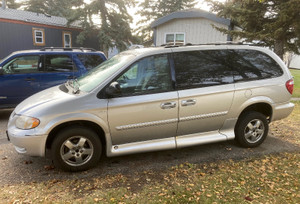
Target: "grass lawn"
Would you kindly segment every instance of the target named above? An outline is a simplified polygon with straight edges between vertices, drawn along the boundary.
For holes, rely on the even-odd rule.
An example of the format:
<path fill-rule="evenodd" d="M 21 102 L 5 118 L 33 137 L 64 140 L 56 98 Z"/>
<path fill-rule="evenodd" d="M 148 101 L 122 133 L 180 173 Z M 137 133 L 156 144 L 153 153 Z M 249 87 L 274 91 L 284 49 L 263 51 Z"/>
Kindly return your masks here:
<path fill-rule="evenodd" d="M 59 180 L 52 180 L 40 182 L 1 186 L 0 197 L 0 203 L 251 203 L 300 203 L 300 151 L 292 153 L 284 153 L 276 155 L 269 155 L 259 158 L 252 158 L 239 161 L 228 160 L 197 164 L 184 163 L 164 171 L 156 172 L 150 171 L 136 172 L 131 175 L 109 175 L 104 178 L 95 176 L 90 178 L 81 179 Z M 270 134 L 283 140 L 286 140 L 296 145 L 300 145 L 300 101 L 295 102 L 295 109 L 289 117 L 283 120 L 272 123 L 270 127 Z"/>
<path fill-rule="evenodd" d="M 294 78 L 294 88 L 293 97 L 299 97 L 300 99 L 300 70 L 292 69 L 290 69 L 291 72 Z"/>

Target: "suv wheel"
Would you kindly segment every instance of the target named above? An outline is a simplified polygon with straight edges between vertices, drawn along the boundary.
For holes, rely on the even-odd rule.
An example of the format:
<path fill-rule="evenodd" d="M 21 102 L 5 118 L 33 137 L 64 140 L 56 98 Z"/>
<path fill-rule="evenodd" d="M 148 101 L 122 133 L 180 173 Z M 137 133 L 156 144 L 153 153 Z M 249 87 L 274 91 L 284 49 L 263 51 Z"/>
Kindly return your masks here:
<path fill-rule="evenodd" d="M 65 129 L 64 129 L 58 133 L 52 144 L 51 148 L 52 158 L 55 166 L 62 169 L 66 171 L 81 171 L 86 170 L 92 167 L 96 166 L 101 156 L 102 149 L 102 145 L 100 140 L 97 134 L 93 131 L 87 128 L 83 127 L 70 127 Z"/>
<path fill-rule="evenodd" d="M 268 133 L 269 128 L 267 119 L 266 119 L 265 115 L 262 114 L 258 112 L 248 112 L 244 114 L 243 114 L 238 121 L 235 128 L 235 136 L 240 145 L 244 147 L 256 147 L 260 145 L 265 139 Z"/>

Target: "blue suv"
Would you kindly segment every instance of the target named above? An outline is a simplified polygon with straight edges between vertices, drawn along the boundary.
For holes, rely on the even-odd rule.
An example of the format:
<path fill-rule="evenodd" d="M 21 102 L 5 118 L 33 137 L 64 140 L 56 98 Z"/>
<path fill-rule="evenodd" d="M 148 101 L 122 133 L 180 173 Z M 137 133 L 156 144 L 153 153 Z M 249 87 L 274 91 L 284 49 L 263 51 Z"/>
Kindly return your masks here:
<path fill-rule="evenodd" d="M 87 48 L 55 48 L 51 47 L 49 48 L 44 48 L 40 50 L 28 50 L 15 52 L 10 55 L 0 62 L 0 108 L 9 108 L 14 107 L 24 99 L 42 90 L 65 82 L 66 80 L 75 78 L 85 73 L 89 70 L 97 66 L 106 60 L 106 56 L 101 52 Z"/>

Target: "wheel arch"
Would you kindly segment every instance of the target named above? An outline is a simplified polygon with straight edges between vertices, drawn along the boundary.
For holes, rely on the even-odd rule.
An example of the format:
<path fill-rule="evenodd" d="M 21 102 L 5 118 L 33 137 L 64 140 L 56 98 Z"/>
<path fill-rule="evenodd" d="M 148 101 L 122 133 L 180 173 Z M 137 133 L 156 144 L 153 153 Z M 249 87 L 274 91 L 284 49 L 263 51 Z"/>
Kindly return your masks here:
<path fill-rule="evenodd" d="M 51 145 L 58 132 L 67 127 L 75 126 L 79 126 L 91 128 L 92 130 L 96 132 L 100 139 L 103 146 L 102 150 L 104 154 L 104 152 L 111 143 L 110 138 L 109 129 L 106 122 L 102 119 L 92 114 L 84 113 L 78 113 L 74 114 L 70 114 L 61 116 L 50 121 L 45 128 L 47 131 L 47 138 L 45 146 L 45 150 L 47 150 L 51 149 Z"/>
<path fill-rule="evenodd" d="M 261 113 L 266 116 L 267 121 L 270 122 L 271 122 L 272 117 L 273 113 L 273 109 L 271 105 L 269 103 L 265 102 L 255 102 L 257 103 L 253 103 L 244 108 L 241 112 L 238 118 L 239 120 L 245 113 L 249 112 L 254 111 Z"/>

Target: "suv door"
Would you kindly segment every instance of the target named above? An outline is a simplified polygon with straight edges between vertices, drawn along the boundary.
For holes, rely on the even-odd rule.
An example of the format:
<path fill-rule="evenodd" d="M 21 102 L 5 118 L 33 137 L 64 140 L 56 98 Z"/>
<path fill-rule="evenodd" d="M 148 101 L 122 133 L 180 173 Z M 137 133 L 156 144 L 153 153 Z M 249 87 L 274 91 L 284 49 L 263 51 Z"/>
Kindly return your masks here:
<path fill-rule="evenodd" d="M 1 86 L 0 93 L 0 108 L 9 107 L 14 107 L 23 100 L 28 97 L 35 93 L 39 90 L 39 81 L 41 77 L 42 71 L 42 66 L 41 61 L 39 55 L 31 55 L 27 55 L 17 56 L 5 63 L 2 68 L 4 73 L 0 77 Z"/>
<path fill-rule="evenodd" d="M 47 54 L 43 56 L 43 62 L 44 72 L 43 77 L 40 83 L 40 89 L 42 90 L 65 82 L 69 79 L 72 79 L 77 77 L 80 76 L 80 72 L 78 72 L 78 70 L 76 66 L 73 62 L 71 54 L 63 53 L 61 54 Z"/>
<path fill-rule="evenodd" d="M 172 144 L 172 148 L 175 148 L 175 142 L 174 138 L 176 134 L 178 115 L 178 98 L 177 93 L 174 89 L 172 83 L 168 55 L 165 54 L 161 55 L 157 55 L 144 58 L 131 65 L 124 73 L 119 76 L 116 80 L 120 85 L 121 92 L 120 96 L 112 98 L 108 100 L 108 118 L 113 146 L 122 144 L 139 142 L 151 140 L 157 140 L 165 138 L 169 138 Z"/>
<path fill-rule="evenodd" d="M 202 133 L 206 132 L 217 131 L 222 127 L 232 103 L 234 92 L 233 75 L 227 60 L 227 50 L 207 50 L 199 51 L 178 52 L 173 54 L 176 77 L 176 84 L 179 96 L 179 121 L 177 133 L 178 136 L 196 133 Z"/>

